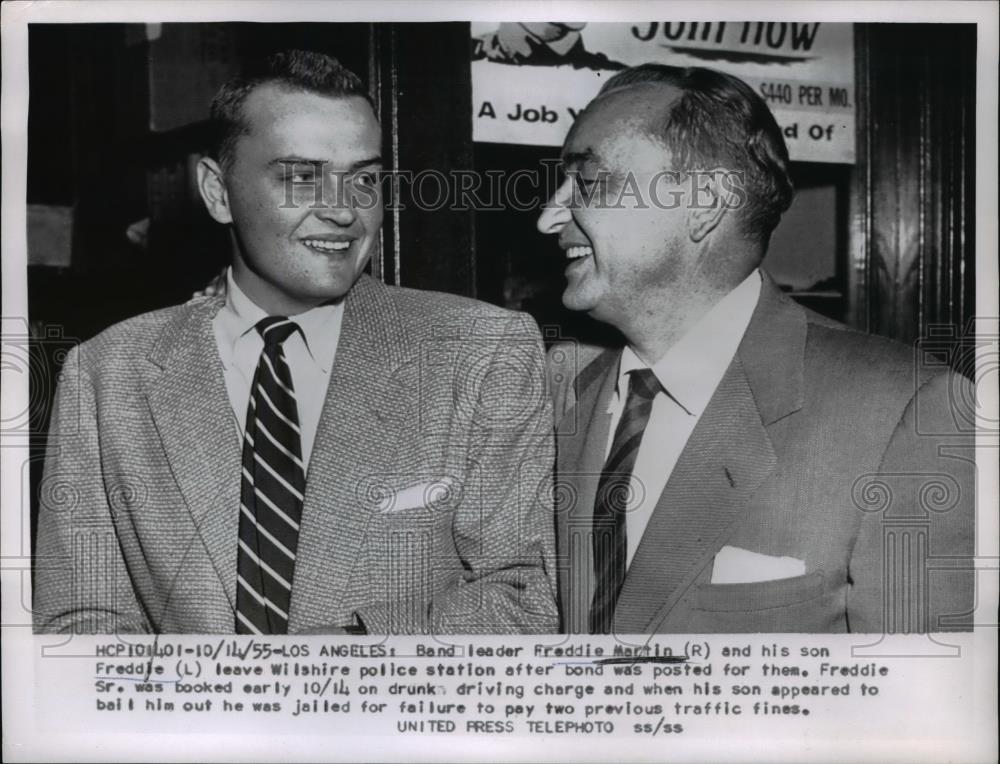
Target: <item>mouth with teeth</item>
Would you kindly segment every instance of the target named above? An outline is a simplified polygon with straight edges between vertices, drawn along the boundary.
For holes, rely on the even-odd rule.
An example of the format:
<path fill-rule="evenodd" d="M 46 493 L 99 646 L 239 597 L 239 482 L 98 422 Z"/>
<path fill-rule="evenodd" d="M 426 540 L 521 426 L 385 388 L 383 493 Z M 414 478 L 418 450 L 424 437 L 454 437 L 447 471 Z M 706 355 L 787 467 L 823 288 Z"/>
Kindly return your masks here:
<path fill-rule="evenodd" d="M 577 245 L 566 248 L 565 254 L 571 265 L 580 262 L 593 255 L 593 248 L 589 246 Z"/>
<path fill-rule="evenodd" d="M 347 250 L 350 246 L 351 240 L 342 240 L 334 241 L 319 239 L 311 239 L 307 238 L 301 240 L 304 245 L 312 250 L 324 253 L 342 252 Z"/>

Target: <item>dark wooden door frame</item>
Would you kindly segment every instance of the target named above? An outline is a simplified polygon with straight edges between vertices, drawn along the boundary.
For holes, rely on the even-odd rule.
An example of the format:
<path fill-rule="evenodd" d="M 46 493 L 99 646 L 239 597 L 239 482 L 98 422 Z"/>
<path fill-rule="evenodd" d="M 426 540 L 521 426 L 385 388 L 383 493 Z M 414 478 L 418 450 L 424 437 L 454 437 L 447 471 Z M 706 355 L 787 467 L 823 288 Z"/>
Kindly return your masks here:
<path fill-rule="evenodd" d="M 908 343 L 930 336 L 960 338 L 974 316 L 975 260 L 975 118 L 976 26 L 969 24 L 857 24 L 855 30 L 857 137 L 857 161 L 853 175 L 850 209 L 848 288 L 848 323 L 861 330 L 883 334 Z"/>
<path fill-rule="evenodd" d="M 474 211 L 450 202 L 455 186 L 454 171 L 473 169 L 471 69 L 468 65 L 471 34 L 468 22 L 448 23 L 379 23 L 370 25 L 369 83 L 383 127 L 386 170 L 401 173 L 399 183 L 393 187 L 392 204 L 387 205 L 381 244 L 372 261 L 372 274 L 390 284 L 476 296 Z M 434 183 L 416 188 L 409 180 L 431 173 L 442 173 L 449 200 L 439 205 L 441 195 L 426 195 L 420 204 L 421 190 L 431 189 L 436 194 Z"/>

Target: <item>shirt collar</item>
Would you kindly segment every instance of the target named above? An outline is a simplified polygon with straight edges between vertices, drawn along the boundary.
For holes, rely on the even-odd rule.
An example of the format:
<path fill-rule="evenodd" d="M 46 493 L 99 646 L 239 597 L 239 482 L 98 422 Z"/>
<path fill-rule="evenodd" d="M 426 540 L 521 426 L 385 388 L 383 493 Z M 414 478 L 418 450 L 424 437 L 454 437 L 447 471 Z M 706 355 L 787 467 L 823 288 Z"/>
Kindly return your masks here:
<path fill-rule="evenodd" d="M 224 338 L 222 360 L 227 367 L 235 362 L 237 345 L 248 338 L 258 336 L 254 331 L 256 324 L 268 314 L 251 300 L 236 283 L 230 266 L 226 273 L 227 288 L 225 304 L 219 314 L 219 323 Z M 329 373 L 332 367 L 337 344 L 334 340 L 338 335 L 343 316 L 344 300 L 336 304 L 326 304 L 315 307 L 303 313 L 290 317 L 299 327 L 308 353 L 324 373 Z"/>
<path fill-rule="evenodd" d="M 619 396 L 627 389 L 626 376 L 635 369 L 651 368 L 666 392 L 690 415 L 701 415 L 730 364 L 748 326 L 759 297 L 762 281 L 760 271 L 756 268 L 748 277 L 716 304 L 652 367 L 642 361 L 630 346 L 625 347 L 620 358 L 617 388 Z"/>

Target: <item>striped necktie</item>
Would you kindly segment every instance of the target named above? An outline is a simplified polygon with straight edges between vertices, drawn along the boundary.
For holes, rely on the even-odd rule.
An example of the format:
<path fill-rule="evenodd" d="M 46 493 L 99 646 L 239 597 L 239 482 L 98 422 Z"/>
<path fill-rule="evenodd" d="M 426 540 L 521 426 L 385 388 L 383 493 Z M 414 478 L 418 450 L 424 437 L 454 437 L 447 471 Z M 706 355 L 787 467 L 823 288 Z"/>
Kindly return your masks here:
<path fill-rule="evenodd" d="M 292 380 L 281 346 L 299 327 L 285 317 L 269 317 L 258 322 L 255 328 L 264 339 L 264 347 L 254 376 L 248 408 L 243 446 L 241 496 L 237 568 L 236 632 L 244 634 L 285 634 L 288 629 L 288 615 L 305 485 L 298 414 Z"/>
<path fill-rule="evenodd" d="M 653 371 L 647 368 L 630 371 L 629 390 L 624 409 L 616 429 L 612 445 L 599 480 L 593 517 L 593 532 L 592 537 L 596 586 L 590 614 L 591 633 L 611 633 L 613 629 L 613 617 L 619 593 L 625 577 L 627 556 L 626 514 L 631 496 L 630 482 L 637 455 L 651 411 L 654 397 L 662 388 Z"/>

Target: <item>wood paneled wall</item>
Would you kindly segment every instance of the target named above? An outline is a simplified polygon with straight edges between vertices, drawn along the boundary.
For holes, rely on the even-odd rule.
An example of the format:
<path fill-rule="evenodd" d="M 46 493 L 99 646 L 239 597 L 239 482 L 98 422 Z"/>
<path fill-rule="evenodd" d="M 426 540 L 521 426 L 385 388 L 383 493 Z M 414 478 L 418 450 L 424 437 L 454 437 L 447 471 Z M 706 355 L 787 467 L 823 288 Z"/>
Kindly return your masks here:
<path fill-rule="evenodd" d="M 470 58 L 470 27 L 468 23 L 372 24 L 369 78 L 379 109 L 385 137 L 384 168 L 403 173 L 386 211 L 381 250 L 372 265 L 374 273 L 391 284 L 476 296 L 473 209 L 456 209 L 441 192 L 454 187 L 453 171 L 468 171 L 472 166 L 472 103 Z M 442 187 L 433 177 L 440 174 L 446 179 Z"/>
<path fill-rule="evenodd" d="M 849 271 L 849 322 L 859 329 L 879 333 L 908 343 L 928 335 L 931 327 L 948 324 L 957 338 L 972 318 L 974 310 L 975 246 L 974 234 L 975 100 L 976 27 L 972 25 L 873 24 L 857 26 L 858 161 L 852 195 L 851 260 Z"/>

